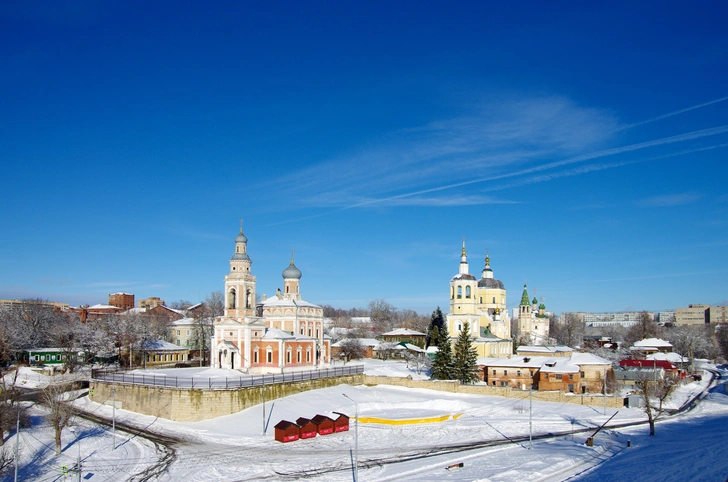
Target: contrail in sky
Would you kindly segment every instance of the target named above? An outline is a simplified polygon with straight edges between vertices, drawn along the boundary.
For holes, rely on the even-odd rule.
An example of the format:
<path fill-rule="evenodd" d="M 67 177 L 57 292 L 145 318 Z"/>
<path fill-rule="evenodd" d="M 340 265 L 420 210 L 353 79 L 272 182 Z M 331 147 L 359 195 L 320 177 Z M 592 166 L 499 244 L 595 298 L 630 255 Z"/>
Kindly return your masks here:
<path fill-rule="evenodd" d="M 582 161 L 604 157 L 656 146 L 696 139 L 728 132 L 728 125 L 711 128 L 645 142 L 595 152 L 578 156 L 572 158 L 501 175 L 475 179 L 447 185 L 389 197 L 361 202 L 341 209 L 340 210 L 348 209 L 402 198 L 460 187 L 468 185 L 529 174 Z"/>
<path fill-rule="evenodd" d="M 728 100 L 728 96 L 727 96 L 703 103 L 689 107 L 676 111 L 662 115 L 624 126 L 614 131 L 617 132 L 660 120 L 666 118 L 687 112 L 693 110 L 717 103 Z"/>

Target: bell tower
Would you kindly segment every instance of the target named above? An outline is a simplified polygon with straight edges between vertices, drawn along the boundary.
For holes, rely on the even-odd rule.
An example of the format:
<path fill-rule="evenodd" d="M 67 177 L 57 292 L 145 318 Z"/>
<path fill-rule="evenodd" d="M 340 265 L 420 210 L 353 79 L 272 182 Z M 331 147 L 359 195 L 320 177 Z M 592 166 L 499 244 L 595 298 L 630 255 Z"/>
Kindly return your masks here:
<path fill-rule="evenodd" d="M 235 251 L 230 260 L 230 271 L 225 277 L 225 288 L 224 292 L 225 300 L 224 317 L 240 318 L 247 316 L 254 316 L 256 312 L 255 308 L 255 298 L 256 279 L 250 272 L 252 261 L 247 253 L 247 238 L 243 233 L 241 219 L 240 224 L 240 231 L 238 235 L 235 239 Z"/>

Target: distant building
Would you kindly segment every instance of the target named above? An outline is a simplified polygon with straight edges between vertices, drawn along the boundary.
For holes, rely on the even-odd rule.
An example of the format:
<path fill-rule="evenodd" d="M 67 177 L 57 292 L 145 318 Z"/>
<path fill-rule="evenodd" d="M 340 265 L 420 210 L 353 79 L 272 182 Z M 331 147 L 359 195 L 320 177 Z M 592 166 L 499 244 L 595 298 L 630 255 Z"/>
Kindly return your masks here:
<path fill-rule="evenodd" d="M 138 308 L 150 309 L 160 305 L 166 305 L 165 301 L 157 297 L 151 297 L 138 301 Z"/>
<path fill-rule="evenodd" d="M 709 324 L 721 324 L 728 323 L 728 315 L 726 306 L 710 306 L 709 310 Z"/>
<path fill-rule="evenodd" d="M 387 342 L 397 343 L 404 342 L 414 344 L 421 348 L 424 347 L 427 335 L 417 331 L 405 328 L 399 328 L 392 331 L 380 335 L 383 340 Z"/>
<path fill-rule="evenodd" d="M 546 312 L 545 305 L 543 301 L 539 304 L 535 296 L 530 303 L 526 283 L 524 287 L 518 313 L 518 320 L 519 332 L 522 337 L 528 338 L 530 343 L 538 345 L 545 345 L 549 343 L 549 313 Z"/>
<path fill-rule="evenodd" d="M 43 306 L 51 307 L 58 310 L 66 310 L 70 307 L 68 303 L 44 301 L 26 300 L 21 300 L 16 299 L 12 300 L 0 300 L 0 308 L 7 307 L 7 308 L 19 305 L 32 303 Z"/>
<path fill-rule="evenodd" d="M 135 295 L 131 294 L 120 292 L 118 293 L 113 293 L 108 295 L 108 305 L 114 306 L 120 308 L 122 312 L 129 310 L 135 307 L 134 296 Z"/>
<path fill-rule="evenodd" d="M 692 304 L 685 308 L 677 308 L 675 314 L 675 325 L 704 325 L 710 322 L 709 310 L 710 306 L 709 304 Z"/>
<path fill-rule="evenodd" d="M 598 313 L 576 312 L 565 312 L 561 314 L 560 322 L 564 323 L 567 315 L 571 314 L 579 317 L 587 327 L 606 327 L 619 325 L 627 328 L 636 325 L 640 322 L 643 311 L 634 311 L 632 312 Z M 653 312 L 646 312 L 653 320 L 655 316 Z"/>

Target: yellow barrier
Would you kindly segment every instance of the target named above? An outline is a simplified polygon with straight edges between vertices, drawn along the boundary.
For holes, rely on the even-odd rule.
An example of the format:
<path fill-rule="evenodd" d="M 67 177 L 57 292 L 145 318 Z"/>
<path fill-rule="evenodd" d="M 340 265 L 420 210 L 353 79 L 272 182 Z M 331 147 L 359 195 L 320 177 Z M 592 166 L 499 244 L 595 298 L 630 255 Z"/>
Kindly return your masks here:
<path fill-rule="evenodd" d="M 443 422 L 451 418 L 451 416 L 454 421 L 464 414 L 461 413 L 452 415 L 448 414 L 443 416 L 409 419 L 388 419 L 373 417 L 359 417 L 359 422 L 364 423 L 373 423 L 391 425 L 421 424 Z"/>

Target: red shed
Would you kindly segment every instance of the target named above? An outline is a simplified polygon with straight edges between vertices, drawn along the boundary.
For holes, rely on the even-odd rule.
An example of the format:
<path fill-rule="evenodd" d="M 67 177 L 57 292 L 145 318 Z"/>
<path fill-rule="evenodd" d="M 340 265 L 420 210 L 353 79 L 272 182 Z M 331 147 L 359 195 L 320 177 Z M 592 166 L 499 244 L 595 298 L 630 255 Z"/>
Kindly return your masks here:
<path fill-rule="evenodd" d="M 303 417 L 299 417 L 296 422 L 300 428 L 299 429 L 300 438 L 305 439 L 315 437 L 317 433 L 317 426 L 309 419 Z"/>
<path fill-rule="evenodd" d="M 282 420 L 282 421 L 275 425 L 275 440 L 279 441 L 284 443 L 294 441 L 299 439 L 299 429 L 298 425 L 292 422 L 286 420 Z"/>
<path fill-rule="evenodd" d="M 317 434 L 322 435 L 330 434 L 334 432 L 334 422 L 331 418 L 324 415 L 319 414 L 314 417 L 310 421 L 317 426 Z"/>
<path fill-rule="evenodd" d="M 334 432 L 349 431 L 349 417 L 343 413 L 337 412 L 333 412 L 339 416 L 334 419 Z"/>

